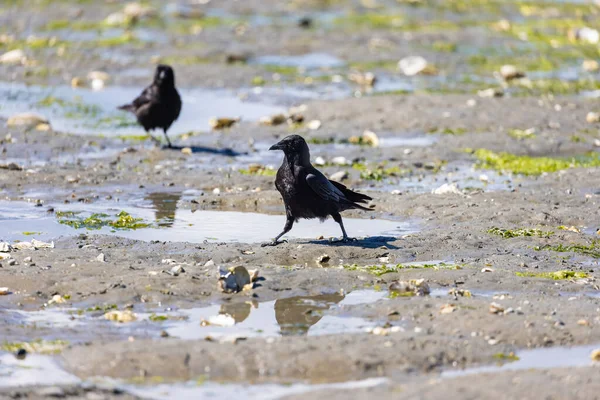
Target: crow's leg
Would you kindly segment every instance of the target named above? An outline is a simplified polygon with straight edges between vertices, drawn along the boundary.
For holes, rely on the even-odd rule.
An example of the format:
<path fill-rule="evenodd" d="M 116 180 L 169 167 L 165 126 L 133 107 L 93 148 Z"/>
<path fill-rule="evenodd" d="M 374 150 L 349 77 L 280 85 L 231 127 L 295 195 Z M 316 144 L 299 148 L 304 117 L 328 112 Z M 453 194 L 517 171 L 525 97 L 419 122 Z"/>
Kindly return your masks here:
<path fill-rule="evenodd" d="M 169 148 L 172 148 L 173 147 L 169 138 L 167 134 L 167 130 L 165 129 L 163 129 L 165 138 L 166 138 L 168 145 Z"/>
<path fill-rule="evenodd" d="M 146 133 L 147 135 L 155 144 L 156 145 L 160 146 L 161 145 L 161 141 L 155 137 L 155 136 L 150 133 L 150 130 L 146 129 Z"/>
<path fill-rule="evenodd" d="M 294 222 L 294 218 L 292 217 L 293 216 L 287 215 L 287 219 L 283 230 L 273 241 L 268 243 L 264 243 L 261 245 L 262 247 L 269 246 L 276 246 L 281 243 L 286 241 L 285 240 L 281 241 L 279 241 L 280 238 L 291 230 Z"/>
<path fill-rule="evenodd" d="M 344 227 L 341 215 L 338 213 L 334 213 L 332 214 L 331 214 L 334 220 L 339 224 L 343 234 L 343 239 L 342 237 L 341 242 L 345 242 L 344 243 L 358 240 L 355 238 L 349 238 L 347 234 Z"/>

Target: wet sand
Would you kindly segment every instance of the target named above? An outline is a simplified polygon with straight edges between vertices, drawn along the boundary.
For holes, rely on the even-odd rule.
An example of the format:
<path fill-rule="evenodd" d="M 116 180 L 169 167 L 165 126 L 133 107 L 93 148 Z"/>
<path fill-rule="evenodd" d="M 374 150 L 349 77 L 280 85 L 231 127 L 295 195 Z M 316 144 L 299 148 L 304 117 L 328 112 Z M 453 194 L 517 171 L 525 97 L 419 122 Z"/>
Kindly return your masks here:
<path fill-rule="evenodd" d="M 351 1 L 319 6 L 318 2 L 212 2 L 200 8 L 209 15 L 198 19 L 170 16 L 168 6 L 151 3 L 160 17 L 143 17 L 133 28 L 104 26 L 101 19 L 124 8 L 120 3 L 45 4 L 27 1 L 2 8 L 0 20 L 15 37 L 0 47 L 0 53 L 22 47 L 33 62 L 0 66 L 3 79 L 0 89 L 0 242 L 17 243 L 34 239 L 54 244 L 52 248 L 12 250 L 0 258 L 0 285 L 10 292 L 0 297 L 3 347 L 0 351 L 0 398 L 199 398 L 237 396 L 243 398 L 395 398 L 400 394 L 408 398 L 595 398 L 597 389 L 592 351 L 600 347 L 598 270 L 600 216 L 598 163 L 598 125 L 585 121 L 589 111 L 597 111 L 597 99 L 589 97 L 598 76 L 581 70 L 580 61 L 589 45 L 562 40 L 555 32 L 522 40 L 517 38 L 524 11 L 507 5 L 487 8 L 478 2 L 410 6 L 382 0 L 377 11 Z M 328 176 L 345 171 L 344 184 L 373 196 L 374 210 L 345 212 L 346 227 L 357 242 L 335 243 L 341 234 L 335 222 L 300 221 L 280 247 L 260 247 L 284 227 L 283 203 L 272 181 L 282 156 L 266 149 L 289 133 L 299 133 L 309 140 L 312 159 Z M 171 131 L 176 150 L 154 146 L 128 116 L 113 109 L 148 83 L 157 59 L 174 64 L 185 110 Z M 220 270 L 242 265 L 260 272 L 252 290 L 225 295 L 216 287 Z M 515 83 L 503 85 L 494 77 L 492 65 L 501 61 L 525 69 L 532 82 L 527 90 Z M 396 68 L 397 60 L 410 55 L 421 55 L 438 68 L 435 75 L 403 76 Z M 540 4 L 528 11 L 567 17 L 582 26 L 588 5 Z M 111 75 L 103 90 L 71 88 L 71 79 L 99 69 Z M 36 112 L 49 119 L 50 130 L 6 125 L 7 119 L 19 112 Z M 302 105 L 303 124 L 266 126 L 258 120 Z M 431 294 L 417 297 L 388 290 L 392 282 L 425 279 Z M 346 78 L 356 69 L 374 72 L 381 84 L 370 91 Z M 209 129 L 210 117 L 241 117 L 241 121 L 223 132 Z M 349 143 L 369 129 L 382 140 L 378 147 Z M 561 64 L 543 72 L 525 68 L 540 58 L 560 59 Z M 477 90 L 505 86 L 505 97 L 481 98 Z M 104 316 L 117 310 L 136 317 L 132 322 L 113 322 Z M 566 83 L 562 89 L 541 89 L 541 82 L 557 76 Z M 486 16 L 477 24 L 461 9 L 466 4 Z M 502 17 L 512 21 L 511 31 L 501 32 L 491 26 Z M 32 35 L 57 37 L 55 44 L 33 45 Z M 542 45 L 550 39 L 562 41 L 552 58 Z M 477 149 L 493 151 L 505 164 L 494 164 Z M 483 66 L 473 62 L 472 55 L 487 54 L 491 60 Z M 227 64 L 226 57 L 248 55 L 246 62 Z M 311 29 L 297 25 L 301 16 L 313 18 Z M 30 353 L 23 361 L 12 353 L 24 346 Z M 120 227 L 120 214 L 134 219 Z M 576 69 L 575 80 L 564 75 L 566 70 Z M 450 192 L 437 194 L 444 183 Z"/>

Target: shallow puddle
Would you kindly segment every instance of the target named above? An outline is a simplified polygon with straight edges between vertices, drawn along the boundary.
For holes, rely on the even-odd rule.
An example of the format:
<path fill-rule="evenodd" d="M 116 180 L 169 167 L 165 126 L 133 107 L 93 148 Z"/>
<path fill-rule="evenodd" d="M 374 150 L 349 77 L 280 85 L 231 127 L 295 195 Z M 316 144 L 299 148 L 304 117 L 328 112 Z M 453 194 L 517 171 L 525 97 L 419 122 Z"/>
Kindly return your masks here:
<path fill-rule="evenodd" d="M 22 360 L 17 359 L 13 354 L 0 352 L 0 388 L 34 385 L 64 385 L 77 383 L 81 380 L 73 375 L 61 369 L 55 359 L 49 356 L 33 354 L 28 354 L 26 358 Z"/>
<path fill-rule="evenodd" d="M 132 100 L 139 95 L 143 88 L 135 88 L 110 86 L 97 91 L 66 86 L 45 87 L 3 82 L 0 86 L 0 116 L 6 118 L 18 113 L 29 112 L 36 112 L 48 118 L 53 128 L 58 131 L 76 134 L 95 134 L 112 136 L 131 135 L 143 135 L 145 130 L 136 124 L 135 116 L 117 110 L 117 107 Z M 241 100 L 234 92 L 223 90 L 190 89 L 180 91 L 184 105 L 180 116 L 169 132 L 172 136 L 193 131 L 208 131 L 210 117 L 239 117 L 243 120 L 257 120 L 261 117 L 280 113 L 286 111 L 282 107 L 268 104 Z"/>
<path fill-rule="evenodd" d="M 304 69 L 323 69 L 338 68 L 345 65 L 344 61 L 334 56 L 324 53 L 308 53 L 310 54 L 296 55 L 270 55 L 255 57 L 249 61 L 250 64 L 267 65 L 286 67 L 294 67 Z"/>
<path fill-rule="evenodd" d="M 518 360 L 500 365 L 479 367 L 455 371 L 444 371 L 441 376 L 444 378 L 453 378 L 468 375 L 522 370 L 560 368 L 581 367 L 595 365 L 599 365 L 590 360 L 590 353 L 599 347 L 598 345 L 585 345 L 587 346 L 565 347 L 554 347 L 520 351 L 516 352 Z"/>
<path fill-rule="evenodd" d="M 257 385 L 206 383 L 191 382 L 179 384 L 164 384 L 152 386 L 139 386 L 127 385 L 123 387 L 129 393 L 148 399 L 163 399 L 168 398 L 185 400 L 190 399 L 220 399 L 267 400 L 272 400 L 305 393 L 309 396 L 309 392 L 325 390 L 346 390 L 375 387 L 387 383 L 387 378 L 370 378 L 366 380 L 327 384 L 312 384 L 296 383 L 288 385 L 276 384 L 265 384 Z"/>
<path fill-rule="evenodd" d="M 172 336 L 184 339 L 202 339 L 208 336 L 213 337 L 266 337 L 296 335 L 319 335 L 363 332 L 367 327 L 371 327 L 375 324 L 364 319 L 342 314 L 345 306 L 369 303 L 373 303 L 385 298 L 388 293 L 383 291 L 358 290 L 352 292 L 345 296 L 338 294 L 329 294 L 313 296 L 303 296 L 287 298 L 263 303 L 251 303 L 225 304 L 186 310 L 180 310 L 180 314 L 186 316 L 186 320 L 172 322 L 165 321 L 166 331 Z M 233 326 L 200 325 L 200 321 L 209 321 L 216 316 L 226 317 L 222 321 L 228 321 Z M 328 315 L 324 313 L 334 309 L 342 315 Z"/>
<path fill-rule="evenodd" d="M 225 211 L 214 211 L 181 209 L 177 208 L 178 194 L 150 194 L 137 206 L 108 203 L 56 205 L 54 214 L 46 212 L 46 207 L 35 207 L 32 203 L 0 201 L 0 240 L 8 241 L 37 239 L 48 240 L 63 236 L 70 236 L 86 233 L 106 234 L 146 241 L 159 240 L 163 241 L 199 243 L 206 241 L 256 243 L 269 241 L 281 231 L 285 222 L 285 216 Z M 351 236 L 362 237 L 371 237 L 375 236 L 396 237 L 417 231 L 409 222 L 378 219 L 363 219 L 345 218 L 344 223 L 347 231 Z M 291 232 L 285 238 L 317 239 L 317 236 L 332 237 L 341 237 L 341 232 L 338 224 L 331 220 L 321 223 L 317 220 L 304 220 L 294 225 Z M 124 210 L 135 218 L 141 218 L 141 222 L 150 226 L 133 230 L 119 230 L 106 225 L 97 229 L 86 229 L 84 220 L 93 214 L 102 213 L 106 214 L 105 220 L 116 220 L 118 214 Z M 82 222 L 82 228 L 76 229 L 71 225 Z M 73 213 L 65 216 L 61 213 Z"/>

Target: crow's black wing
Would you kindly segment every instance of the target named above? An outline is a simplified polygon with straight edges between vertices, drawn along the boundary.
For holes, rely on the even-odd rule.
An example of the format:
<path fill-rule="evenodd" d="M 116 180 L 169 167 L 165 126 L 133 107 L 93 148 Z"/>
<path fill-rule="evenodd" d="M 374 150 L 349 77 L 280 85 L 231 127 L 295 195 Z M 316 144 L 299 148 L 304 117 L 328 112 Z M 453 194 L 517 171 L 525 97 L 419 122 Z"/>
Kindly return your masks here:
<path fill-rule="evenodd" d="M 335 186 L 323 175 L 320 172 L 316 171 L 313 173 L 309 173 L 306 177 L 306 181 L 311 189 L 321 197 L 325 200 L 337 202 L 342 203 L 348 202 L 343 193 Z"/>
<path fill-rule="evenodd" d="M 142 91 L 142 93 L 135 99 L 134 99 L 132 103 L 128 104 L 118 107 L 119 109 L 129 111 L 135 113 L 141 108 L 148 105 L 150 103 L 156 98 L 156 90 L 154 85 L 150 85 Z"/>

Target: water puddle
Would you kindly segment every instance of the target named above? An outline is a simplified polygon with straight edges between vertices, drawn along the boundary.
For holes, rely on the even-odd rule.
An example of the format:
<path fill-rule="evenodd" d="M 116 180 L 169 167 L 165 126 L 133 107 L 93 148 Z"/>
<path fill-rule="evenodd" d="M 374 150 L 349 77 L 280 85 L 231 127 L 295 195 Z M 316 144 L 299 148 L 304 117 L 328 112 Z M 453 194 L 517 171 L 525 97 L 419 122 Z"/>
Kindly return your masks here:
<path fill-rule="evenodd" d="M 283 67 L 294 67 L 305 70 L 314 69 L 329 69 L 342 67 L 346 64 L 344 61 L 334 56 L 324 53 L 308 53 L 310 54 L 298 55 L 291 55 L 287 56 L 281 55 L 270 55 L 255 57 L 249 61 L 250 64 L 267 65 Z"/>
<path fill-rule="evenodd" d="M 123 387 L 125 391 L 143 398 L 154 399 L 162 399 L 169 398 L 183 400 L 234 398 L 242 400 L 275 400 L 289 396 L 323 390 L 349 390 L 363 388 L 370 388 L 385 384 L 388 380 L 384 378 L 370 378 L 365 380 L 326 384 L 314 384 L 296 383 L 288 385 L 276 384 L 263 384 L 257 385 L 206 383 L 200 385 L 196 382 L 191 382 L 180 384 L 164 384 L 152 386 L 137 386 L 127 385 Z"/>
<path fill-rule="evenodd" d="M 495 373 L 507 371 L 512 371 L 536 369 L 566 368 L 599 365 L 590 360 L 590 353 L 599 347 L 598 345 L 585 345 L 587 346 L 565 347 L 554 347 L 520 351 L 516 353 L 518 360 L 500 365 L 479 367 L 456 371 L 445 371 L 440 375 L 444 378 L 452 378 L 476 374 Z"/>
<path fill-rule="evenodd" d="M 371 327 L 375 324 L 362 318 L 353 317 L 343 312 L 345 306 L 355 305 L 375 302 L 385 298 L 388 293 L 383 291 L 358 290 L 352 292 L 345 296 L 337 293 L 312 296 L 303 296 L 287 298 L 263 303 L 251 303 L 225 304 L 179 311 L 188 319 L 174 322 L 165 321 L 166 331 L 172 336 L 187 340 L 202 339 L 208 336 L 215 338 L 226 337 L 265 337 L 299 335 L 307 335 L 311 336 L 363 332 L 367 327 Z M 201 326 L 199 322 L 204 320 L 209 321 L 216 316 L 230 317 L 229 321 L 235 321 L 233 326 L 217 326 L 213 325 Z M 341 315 L 329 315 L 325 312 L 336 310 Z"/>
<path fill-rule="evenodd" d="M 285 222 L 285 216 L 242 212 L 177 209 L 177 194 L 159 195 L 153 194 L 137 207 L 108 203 L 56 205 L 55 214 L 49 213 L 43 208 L 24 202 L 0 201 L 0 240 L 12 241 L 19 240 L 49 240 L 62 236 L 71 236 L 83 233 L 105 234 L 146 241 L 169 239 L 174 242 L 200 243 L 207 241 L 252 243 L 269 241 L 281 231 Z M 345 218 L 344 223 L 348 234 L 358 237 L 385 236 L 395 237 L 417 231 L 407 222 L 378 219 L 361 219 Z M 295 225 L 292 231 L 285 237 L 290 238 L 315 239 L 319 235 L 326 237 L 341 237 L 338 225 L 332 221 L 321 223 L 317 220 L 304 220 Z M 123 210 L 135 218 L 141 218 L 141 222 L 149 224 L 149 227 L 132 230 L 117 230 L 109 225 L 97 226 L 98 229 L 85 230 L 85 219 L 94 214 L 106 214 L 105 220 L 115 221 Z M 84 222 L 84 227 L 77 229 L 73 227 L 78 222 Z"/>
<path fill-rule="evenodd" d="M 0 388 L 15 387 L 33 385 L 39 386 L 48 385 L 66 385 L 80 382 L 79 378 L 61 369 L 58 364 L 52 357 L 48 356 L 33 354 L 29 354 L 24 360 L 19 360 L 12 354 L 0 352 Z"/>
<path fill-rule="evenodd" d="M 104 314 L 113 307 L 98 305 L 91 307 L 85 306 L 81 308 L 49 307 L 31 311 L 7 309 L 0 311 L 0 319 L 8 326 L 14 326 L 36 329 L 36 338 L 48 340 L 58 339 L 72 343 L 79 343 L 100 336 L 104 338 L 124 339 L 131 336 L 141 338 L 149 337 L 158 338 L 163 330 L 171 336 L 186 340 L 204 339 L 208 337 L 215 339 L 291 336 L 307 335 L 312 336 L 362 332 L 376 325 L 376 321 L 371 321 L 351 315 L 351 307 L 363 304 L 372 304 L 387 298 L 387 291 L 357 290 L 345 295 L 338 293 L 291 297 L 265 302 L 225 303 L 202 307 L 175 310 L 171 308 L 158 309 L 148 308 L 133 311 L 136 317 L 135 321 L 124 323 L 115 323 L 105 319 Z M 6 340 L 23 340 L 17 331 L 11 336 L 6 336 Z"/>
<path fill-rule="evenodd" d="M 95 91 L 67 86 L 46 87 L 0 82 L 0 117 L 7 118 L 17 113 L 34 112 L 41 114 L 48 118 L 55 130 L 75 134 L 98 134 L 110 136 L 131 135 L 143 135 L 144 129 L 136 125 L 134 116 L 116 109 L 120 105 L 136 98 L 143 88 L 115 87 L 109 86 L 102 90 Z M 241 100 L 234 92 L 223 90 L 190 89 L 180 91 L 184 105 L 180 116 L 169 132 L 172 136 L 193 131 L 205 131 L 209 129 L 208 120 L 213 117 L 235 116 L 247 120 L 257 120 L 261 117 L 285 112 L 283 107 L 268 104 Z"/>

